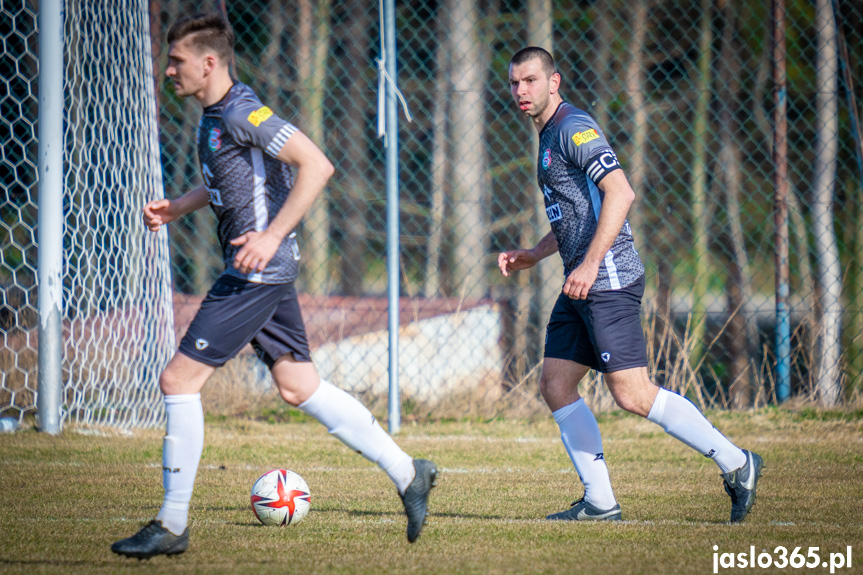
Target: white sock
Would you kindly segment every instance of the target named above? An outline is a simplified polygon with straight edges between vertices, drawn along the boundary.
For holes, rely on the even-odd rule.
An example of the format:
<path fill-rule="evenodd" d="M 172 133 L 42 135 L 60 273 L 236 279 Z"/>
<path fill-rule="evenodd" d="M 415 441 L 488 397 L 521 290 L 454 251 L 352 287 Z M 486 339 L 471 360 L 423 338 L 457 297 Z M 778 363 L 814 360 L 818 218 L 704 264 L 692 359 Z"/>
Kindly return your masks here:
<path fill-rule="evenodd" d="M 561 438 L 565 448 L 584 486 L 586 501 L 599 509 L 606 510 L 613 508 L 616 504 L 604 456 L 600 431 L 594 416 L 582 398 L 553 412 L 554 417 L 561 431 Z"/>
<path fill-rule="evenodd" d="M 349 447 L 367 459 L 379 465 L 394 482 L 401 495 L 416 476 L 412 457 L 403 451 L 379 424 L 369 410 L 351 395 L 322 379 L 320 385 L 313 395 L 297 407 L 314 418 L 327 428 L 329 432 Z"/>
<path fill-rule="evenodd" d="M 169 395 L 164 397 L 167 419 L 166 434 L 163 440 L 163 482 L 165 493 L 162 507 L 155 519 L 161 520 L 164 527 L 176 535 L 181 535 L 188 525 L 188 512 L 197 470 L 202 453 L 204 437 L 204 420 L 200 394 Z"/>
<path fill-rule="evenodd" d="M 668 434 L 713 460 L 724 473 L 740 468 L 746 463 L 746 457 L 742 450 L 733 444 L 710 423 L 691 401 L 661 387 L 648 415 L 647 419 L 661 426 Z"/>

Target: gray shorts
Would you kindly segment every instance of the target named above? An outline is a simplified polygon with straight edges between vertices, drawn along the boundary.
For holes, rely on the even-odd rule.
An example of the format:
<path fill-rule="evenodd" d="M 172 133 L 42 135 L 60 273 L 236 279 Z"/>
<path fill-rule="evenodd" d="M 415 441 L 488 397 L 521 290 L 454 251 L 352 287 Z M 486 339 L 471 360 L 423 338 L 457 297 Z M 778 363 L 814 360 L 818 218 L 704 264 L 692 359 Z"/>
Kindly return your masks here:
<path fill-rule="evenodd" d="M 260 358 L 271 368 L 278 359 L 289 352 L 298 361 L 311 361 L 309 347 L 296 291 L 293 283 L 271 284 L 254 283 L 230 276 L 222 275 L 212 286 L 179 346 L 179 351 L 191 358 L 211 366 L 219 367 L 238 354 L 250 342 Z"/>
<path fill-rule="evenodd" d="M 590 367 L 602 373 L 609 373 L 626 369 L 647 366 L 646 346 L 640 319 L 641 300 L 644 292 L 644 275 L 632 284 L 621 289 L 591 292 L 585 300 L 574 300 L 561 293 L 553 309 L 547 329 L 544 357 L 569 360 Z"/>

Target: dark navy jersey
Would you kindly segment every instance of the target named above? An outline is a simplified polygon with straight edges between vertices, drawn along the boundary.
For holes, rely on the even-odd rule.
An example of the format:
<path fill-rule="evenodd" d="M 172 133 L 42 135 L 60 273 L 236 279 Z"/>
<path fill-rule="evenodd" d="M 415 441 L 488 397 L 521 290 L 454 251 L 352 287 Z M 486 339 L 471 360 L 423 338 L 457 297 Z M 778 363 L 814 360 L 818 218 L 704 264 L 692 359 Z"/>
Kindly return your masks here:
<path fill-rule="evenodd" d="M 567 277 L 583 260 L 595 233 L 604 195 L 597 186 L 606 175 L 621 168 L 618 159 L 595 121 L 585 112 L 563 101 L 540 133 L 537 173 L 538 184 L 543 193 L 546 212 L 564 264 L 564 272 Z M 629 286 L 644 274 L 644 267 L 634 247 L 630 224 L 626 220 L 599 268 L 598 276 L 590 291 L 609 290 Z"/>
<path fill-rule="evenodd" d="M 232 266 L 234 257 L 242 247 L 231 246 L 230 241 L 250 231 L 264 231 L 286 201 L 293 185 L 293 176 L 290 166 L 275 158 L 285 143 L 298 130 L 295 126 L 283 120 L 262 104 L 253 91 L 245 85 L 236 81 L 223 99 L 217 103 L 204 109 L 197 131 L 197 147 L 203 178 L 209 193 L 209 202 L 218 219 L 218 236 L 223 251 L 226 268 L 225 274 L 258 283 L 283 283 L 293 281 L 297 276 L 300 257 L 294 231 L 285 238 L 263 272 L 244 274 Z"/>

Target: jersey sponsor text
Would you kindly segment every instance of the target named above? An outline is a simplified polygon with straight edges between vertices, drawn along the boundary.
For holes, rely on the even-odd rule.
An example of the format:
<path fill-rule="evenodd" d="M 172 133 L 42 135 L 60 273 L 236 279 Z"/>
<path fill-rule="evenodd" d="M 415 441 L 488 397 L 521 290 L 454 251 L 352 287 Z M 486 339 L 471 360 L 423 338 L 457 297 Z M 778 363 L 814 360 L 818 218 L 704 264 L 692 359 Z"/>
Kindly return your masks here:
<path fill-rule="evenodd" d="M 265 121 L 273 115 L 272 110 L 268 107 L 265 106 L 260 108 L 249 114 L 247 118 L 248 120 L 253 126 L 258 127 Z"/>
<path fill-rule="evenodd" d="M 594 129 L 590 129 L 588 130 L 574 134 L 572 137 L 573 142 L 578 146 L 588 142 L 599 138 L 598 132 Z"/>

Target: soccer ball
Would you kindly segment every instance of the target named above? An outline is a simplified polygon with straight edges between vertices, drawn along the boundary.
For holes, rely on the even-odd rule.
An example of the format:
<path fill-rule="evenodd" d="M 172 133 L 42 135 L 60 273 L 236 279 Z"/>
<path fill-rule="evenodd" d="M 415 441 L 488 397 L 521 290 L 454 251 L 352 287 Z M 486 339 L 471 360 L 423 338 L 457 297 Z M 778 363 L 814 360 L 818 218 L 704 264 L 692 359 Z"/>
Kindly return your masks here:
<path fill-rule="evenodd" d="M 308 513 L 310 506 L 310 494 L 308 486 L 304 479 L 293 471 L 280 469 L 270 471 L 261 476 L 254 484 L 251 491 L 251 504 L 254 514 L 264 525 L 279 526 L 293 525 L 300 522 Z"/>

